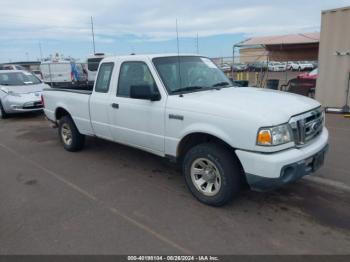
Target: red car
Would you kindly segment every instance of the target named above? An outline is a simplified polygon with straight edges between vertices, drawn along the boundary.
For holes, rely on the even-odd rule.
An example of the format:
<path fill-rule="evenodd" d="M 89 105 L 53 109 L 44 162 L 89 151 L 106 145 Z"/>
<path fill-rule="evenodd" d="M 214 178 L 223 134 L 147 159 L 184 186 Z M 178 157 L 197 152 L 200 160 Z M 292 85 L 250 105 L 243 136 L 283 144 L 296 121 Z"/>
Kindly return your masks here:
<path fill-rule="evenodd" d="M 318 70 L 317 68 L 313 70 L 313 71 L 305 73 L 303 73 L 297 76 L 298 79 L 309 80 L 316 80 L 318 76 Z"/>

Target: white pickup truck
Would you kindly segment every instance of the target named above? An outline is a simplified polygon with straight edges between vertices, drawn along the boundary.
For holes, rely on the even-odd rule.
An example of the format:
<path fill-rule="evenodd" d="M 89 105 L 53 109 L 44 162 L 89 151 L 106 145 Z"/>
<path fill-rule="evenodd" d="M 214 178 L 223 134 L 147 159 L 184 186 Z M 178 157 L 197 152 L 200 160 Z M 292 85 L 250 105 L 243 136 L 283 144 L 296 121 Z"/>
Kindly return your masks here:
<path fill-rule="evenodd" d="M 77 151 L 83 149 L 85 136 L 93 136 L 134 147 L 164 157 L 177 161 L 181 164 L 186 183 L 192 194 L 200 201 L 209 205 L 219 206 L 226 203 L 239 193 L 241 188 L 248 184 L 252 190 L 264 191 L 273 189 L 297 180 L 315 171 L 323 164 L 328 145 L 328 132 L 324 125 L 324 113 L 317 101 L 298 95 L 257 88 L 241 88 L 233 87 L 229 79 L 207 58 L 194 55 L 140 55 L 105 58 L 100 64 L 93 92 L 56 89 L 46 89 L 43 94 L 46 117 L 58 126 L 59 136 L 65 149 L 69 151 Z"/>

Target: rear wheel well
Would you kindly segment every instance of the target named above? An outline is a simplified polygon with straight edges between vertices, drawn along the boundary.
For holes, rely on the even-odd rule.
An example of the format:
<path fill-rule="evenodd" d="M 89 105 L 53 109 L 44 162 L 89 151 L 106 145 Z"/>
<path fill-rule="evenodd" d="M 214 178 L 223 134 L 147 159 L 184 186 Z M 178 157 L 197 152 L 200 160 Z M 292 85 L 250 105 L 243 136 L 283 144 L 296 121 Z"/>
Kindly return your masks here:
<path fill-rule="evenodd" d="M 55 113 L 55 117 L 57 121 L 61 119 L 62 117 L 66 116 L 70 116 L 69 112 L 63 108 L 58 108 Z"/>

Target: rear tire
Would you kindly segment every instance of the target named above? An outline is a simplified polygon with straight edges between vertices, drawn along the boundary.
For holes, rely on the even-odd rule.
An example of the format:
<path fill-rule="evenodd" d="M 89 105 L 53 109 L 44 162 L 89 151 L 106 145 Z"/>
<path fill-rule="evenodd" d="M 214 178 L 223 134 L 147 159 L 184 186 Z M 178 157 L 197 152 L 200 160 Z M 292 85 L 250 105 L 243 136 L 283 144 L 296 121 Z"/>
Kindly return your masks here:
<path fill-rule="evenodd" d="M 196 198 L 202 203 L 213 206 L 223 206 L 232 200 L 241 190 L 243 183 L 243 175 L 239 161 L 235 155 L 227 148 L 221 145 L 212 143 L 205 143 L 194 147 L 188 151 L 184 158 L 183 165 L 183 172 L 187 186 L 192 194 Z"/>
<path fill-rule="evenodd" d="M 85 136 L 79 133 L 79 132 L 74 122 L 70 116 L 63 116 L 59 121 L 59 126 L 58 131 L 60 139 L 65 149 L 70 152 L 76 152 L 82 150 L 85 144 Z"/>
<path fill-rule="evenodd" d="M 8 115 L 5 111 L 2 105 L 1 101 L 0 100 L 0 119 L 5 119 L 9 116 Z"/>

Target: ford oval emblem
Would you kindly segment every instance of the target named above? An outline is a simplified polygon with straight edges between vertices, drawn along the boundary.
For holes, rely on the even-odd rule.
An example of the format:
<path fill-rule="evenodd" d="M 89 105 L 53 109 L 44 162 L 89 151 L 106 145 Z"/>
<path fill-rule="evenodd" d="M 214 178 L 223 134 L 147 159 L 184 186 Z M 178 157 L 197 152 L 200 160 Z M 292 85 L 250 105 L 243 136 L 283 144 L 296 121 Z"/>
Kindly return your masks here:
<path fill-rule="evenodd" d="M 318 131 L 320 127 L 322 124 L 322 122 L 320 121 L 316 121 L 318 122 L 313 123 L 311 127 L 311 128 L 314 132 Z"/>

